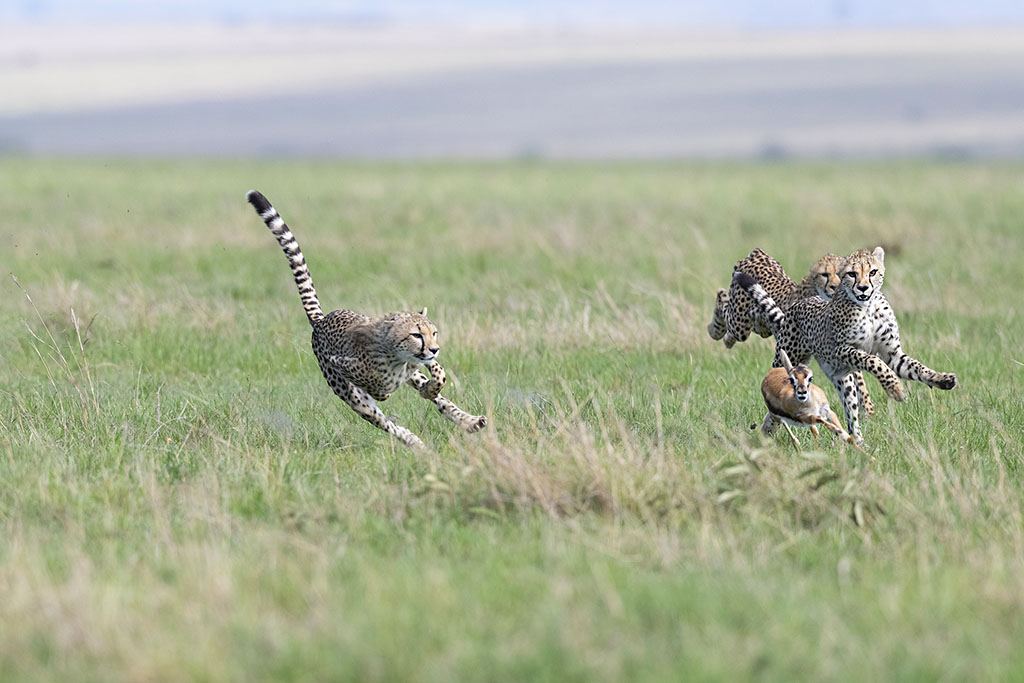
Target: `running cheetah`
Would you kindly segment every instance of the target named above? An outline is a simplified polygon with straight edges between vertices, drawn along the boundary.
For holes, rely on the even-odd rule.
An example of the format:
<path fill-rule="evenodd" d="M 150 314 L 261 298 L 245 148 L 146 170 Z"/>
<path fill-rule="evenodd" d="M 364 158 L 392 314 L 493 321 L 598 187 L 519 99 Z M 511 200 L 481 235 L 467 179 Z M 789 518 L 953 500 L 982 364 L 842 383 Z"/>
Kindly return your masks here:
<path fill-rule="evenodd" d="M 734 265 L 734 272 L 744 272 L 757 280 L 778 303 L 798 300 L 816 294 L 827 300 L 833 296 L 839 285 L 837 269 L 843 260 L 834 254 L 826 254 L 817 261 L 800 283 L 794 282 L 777 261 L 758 247 Z M 712 322 L 707 325 L 709 336 L 714 340 L 722 339 L 726 347 L 730 348 L 737 342 L 745 341 L 753 330 L 766 339 L 772 335 L 771 330 L 758 311 L 749 295 L 740 287 L 733 283 L 727 293 L 725 289 L 718 289 Z"/>
<path fill-rule="evenodd" d="M 949 390 L 957 385 L 956 374 L 935 372 L 904 353 L 901 346 L 897 321 L 881 290 L 884 277 L 884 250 L 878 246 L 874 251 L 858 250 L 845 260 L 841 273 L 841 293 L 827 303 L 816 297 L 803 299 L 783 311 L 753 278 L 742 272 L 734 273 L 734 281 L 752 297 L 774 332 L 777 344 L 775 367 L 781 366 L 780 351 L 785 350 L 796 363 L 806 362 L 812 354 L 836 388 L 843 402 L 848 429 L 859 445 L 864 445 L 859 424 L 855 371 L 859 369 L 873 373 L 890 397 L 900 402 L 906 398 L 900 378 L 922 382 L 928 386 Z"/>
<path fill-rule="evenodd" d="M 734 265 L 734 272 L 744 272 L 759 282 L 773 299 L 784 309 L 802 299 L 816 295 L 828 302 L 840 288 L 839 272 L 844 259 L 832 253 L 827 253 L 812 265 L 809 272 L 800 283 L 795 283 L 776 260 L 758 248 Z M 712 322 L 706 327 L 713 340 L 722 339 L 726 347 L 730 348 L 738 341 L 745 341 L 752 330 L 766 338 L 772 335 L 771 328 L 758 310 L 750 296 L 733 281 L 728 292 L 724 289 L 718 289 Z M 862 372 L 856 371 L 855 378 L 862 406 L 866 415 L 874 415 L 874 405 L 871 399 Z"/>
<path fill-rule="evenodd" d="M 277 239 L 289 261 L 302 303 L 312 328 L 312 347 L 324 377 L 334 393 L 365 420 L 396 437 L 410 448 L 423 449 L 425 444 L 413 433 L 386 417 L 374 401 L 384 401 L 403 384 L 408 384 L 436 405 L 442 415 L 467 432 L 475 432 L 487 425 L 487 417 L 468 414 L 439 393 L 446 382 L 446 373 L 436 359 L 439 353 L 438 329 L 426 316 L 426 307 L 419 312 L 395 312 L 376 318 L 345 310 L 323 314 L 304 256 L 293 234 L 273 206 L 259 191 L 251 190 L 246 197 Z M 430 375 L 429 379 L 416 368 L 425 365 Z"/>

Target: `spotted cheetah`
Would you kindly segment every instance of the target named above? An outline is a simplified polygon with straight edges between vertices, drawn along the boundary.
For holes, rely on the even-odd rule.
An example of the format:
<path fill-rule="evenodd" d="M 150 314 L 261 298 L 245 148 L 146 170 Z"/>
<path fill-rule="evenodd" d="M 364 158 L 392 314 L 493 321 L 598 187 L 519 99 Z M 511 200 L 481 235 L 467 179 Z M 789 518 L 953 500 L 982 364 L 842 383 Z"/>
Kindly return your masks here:
<path fill-rule="evenodd" d="M 734 265 L 734 271 L 747 273 L 761 284 L 772 298 L 784 308 L 804 298 L 817 295 L 827 302 L 839 291 L 840 283 L 838 272 L 842 265 L 843 259 L 835 254 L 827 253 L 812 265 L 809 272 L 800 283 L 795 283 L 776 260 L 758 248 Z M 752 330 L 766 338 L 772 335 L 771 328 L 758 310 L 750 296 L 733 281 L 728 292 L 724 289 L 718 289 L 712 322 L 706 326 L 710 337 L 715 340 L 722 339 L 726 347 L 730 348 L 738 341 L 745 341 Z M 874 415 L 874 405 L 870 397 L 862 373 L 857 371 L 855 377 L 862 407 L 867 415 Z"/>
<path fill-rule="evenodd" d="M 487 425 L 487 417 L 468 414 L 439 393 L 446 382 L 446 373 L 437 360 L 439 352 L 438 329 L 427 317 L 426 307 L 419 312 L 396 312 L 373 318 L 348 310 L 337 310 L 325 315 L 322 311 L 304 256 L 292 232 L 264 195 L 252 189 L 247 195 L 248 200 L 276 238 L 288 259 L 312 332 L 312 347 L 322 372 L 331 389 L 363 419 L 394 436 L 411 448 L 424 449 L 424 444 L 414 433 L 385 416 L 375 401 L 384 401 L 403 384 L 408 384 L 436 405 L 442 415 L 467 432 L 475 432 Z M 428 368 L 430 379 L 417 370 L 421 364 Z"/>
<path fill-rule="evenodd" d="M 858 417 L 857 391 L 854 372 L 859 369 L 873 373 L 890 397 L 900 402 L 906 398 L 900 378 L 916 381 L 945 390 L 953 389 L 957 383 L 956 374 L 935 372 L 903 352 L 896 319 L 881 290 L 884 278 L 884 250 L 879 246 L 874 251 L 859 250 L 845 259 L 841 273 L 841 292 L 828 303 L 816 297 L 806 298 L 783 310 L 752 277 L 742 272 L 734 273 L 734 281 L 751 295 L 775 334 L 777 345 L 775 367 L 781 366 L 780 352 L 784 350 L 797 363 L 806 362 L 812 354 L 836 388 L 843 402 L 849 432 L 859 445 L 863 443 Z"/>
<path fill-rule="evenodd" d="M 816 294 L 828 300 L 839 287 L 839 278 L 836 270 L 842 259 L 834 254 L 829 253 L 819 259 L 800 283 L 795 283 L 776 260 L 759 248 L 735 264 L 733 272 L 744 272 L 756 279 L 777 302 L 794 301 Z M 753 331 L 766 338 L 772 335 L 770 328 L 759 313 L 749 295 L 739 286 L 732 284 L 728 292 L 724 289 L 718 289 L 712 321 L 707 326 L 709 336 L 715 340 L 722 339 L 726 347 L 730 348 L 737 342 L 745 341 Z"/>

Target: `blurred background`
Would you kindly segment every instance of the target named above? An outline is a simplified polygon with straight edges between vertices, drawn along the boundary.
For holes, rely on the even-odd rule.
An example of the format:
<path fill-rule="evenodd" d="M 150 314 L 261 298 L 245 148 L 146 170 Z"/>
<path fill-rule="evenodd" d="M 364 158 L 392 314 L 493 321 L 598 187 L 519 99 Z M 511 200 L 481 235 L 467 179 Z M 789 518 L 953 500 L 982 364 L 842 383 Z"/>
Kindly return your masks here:
<path fill-rule="evenodd" d="M 138 3 L 131 0 L 17 0 L 0 2 L 0 93 L 0 156 L 271 156 L 376 159 L 479 158 L 617 159 L 622 158 L 889 158 L 893 157 L 1024 158 L 1024 4 L 1016 0 L 912 0 L 896 3 L 880 0 L 780 0 L 770 3 L 741 0 L 594 2 L 567 0 L 449 0 L 445 2 L 297 0 L 291 3 L 231 0 Z"/>

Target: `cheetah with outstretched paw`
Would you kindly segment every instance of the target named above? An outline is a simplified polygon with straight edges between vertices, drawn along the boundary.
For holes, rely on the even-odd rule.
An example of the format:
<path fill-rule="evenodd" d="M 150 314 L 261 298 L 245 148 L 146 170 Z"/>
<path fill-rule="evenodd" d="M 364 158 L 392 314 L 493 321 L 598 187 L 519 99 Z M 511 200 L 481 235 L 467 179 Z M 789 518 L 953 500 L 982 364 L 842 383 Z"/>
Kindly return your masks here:
<path fill-rule="evenodd" d="M 394 436 L 410 448 L 421 449 L 426 447 L 419 437 L 384 414 L 376 403 L 385 400 L 404 383 L 412 386 L 424 399 L 432 401 L 443 416 L 465 431 L 474 433 L 487 425 L 487 416 L 469 414 L 439 393 L 446 383 L 446 373 L 437 360 L 439 352 L 438 329 L 427 317 L 426 307 L 419 312 L 396 312 L 373 318 L 348 310 L 337 310 L 325 315 L 322 311 L 304 256 L 292 232 L 264 195 L 254 190 L 247 194 L 248 200 L 276 238 L 288 259 L 312 332 L 312 347 L 323 375 L 331 389 L 363 419 Z M 428 370 L 429 378 L 418 370 L 422 365 Z"/>
<path fill-rule="evenodd" d="M 841 273 L 841 292 L 827 303 L 816 297 L 803 299 L 784 311 L 752 277 L 739 271 L 733 278 L 753 299 L 771 327 L 778 343 L 774 365 L 781 366 L 779 350 L 785 350 L 797 363 L 806 362 L 812 354 L 835 386 L 843 403 L 849 432 L 859 445 L 863 443 L 858 416 L 858 393 L 855 372 L 863 369 L 875 375 L 888 395 L 897 402 L 906 399 L 900 378 L 922 382 L 928 386 L 948 390 L 954 388 L 958 381 L 953 373 L 937 373 L 903 352 L 895 316 L 881 292 L 884 276 L 884 250 L 879 246 L 874 251 L 859 250 L 845 259 Z"/>

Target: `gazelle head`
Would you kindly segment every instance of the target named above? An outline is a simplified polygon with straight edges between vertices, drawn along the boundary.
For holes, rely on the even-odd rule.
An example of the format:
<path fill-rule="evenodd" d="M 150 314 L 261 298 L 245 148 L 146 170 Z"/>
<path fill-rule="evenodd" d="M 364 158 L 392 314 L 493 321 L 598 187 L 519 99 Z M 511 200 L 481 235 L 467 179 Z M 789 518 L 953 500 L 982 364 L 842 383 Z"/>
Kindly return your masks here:
<path fill-rule="evenodd" d="M 785 350 L 779 348 L 779 356 L 788 375 L 789 381 L 793 388 L 797 400 L 802 403 L 807 402 L 809 398 L 813 372 L 809 366 L 803 363 L 793 366 Z"/>

